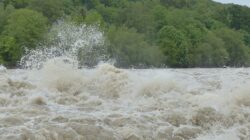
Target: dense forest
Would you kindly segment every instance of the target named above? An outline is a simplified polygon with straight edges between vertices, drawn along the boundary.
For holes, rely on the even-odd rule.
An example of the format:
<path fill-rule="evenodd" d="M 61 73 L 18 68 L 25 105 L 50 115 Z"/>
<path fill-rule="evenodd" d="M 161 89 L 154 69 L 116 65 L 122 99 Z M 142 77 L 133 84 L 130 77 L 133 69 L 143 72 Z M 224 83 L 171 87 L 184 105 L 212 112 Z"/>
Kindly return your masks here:
<path fill-rule="evenodd" d="M 217 3 L 211 0 L 0 0 L 0 64 L 10 67 L 15 67 L 23 54 L 25 53 L 25 48 L 31 49 L 35 49 L 38 43 L 47 39 L 51 26 L 59 20 L 62 20 L 76 24 L 98 24 L 105 34 L 107 41 L 106 45 L 110 58 L 116 59 L 118 67 L 143 66 L 161 67 L 162 66 L 187 68 L 188 67 L 221 67 L 226 66 L 235 67 L 250 66 L 250 8 L 238 5 Z"/>

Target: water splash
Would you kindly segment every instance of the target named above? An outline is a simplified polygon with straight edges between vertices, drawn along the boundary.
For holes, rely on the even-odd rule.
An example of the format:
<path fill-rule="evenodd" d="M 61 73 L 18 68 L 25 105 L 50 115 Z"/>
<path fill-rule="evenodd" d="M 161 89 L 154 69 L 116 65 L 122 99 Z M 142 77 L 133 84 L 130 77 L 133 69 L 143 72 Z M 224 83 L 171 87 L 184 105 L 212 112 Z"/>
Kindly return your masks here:
<path fill-rule="evenodd" d="M 22 68 L 36 69 L 40 69 L 48 60 L 56 58 L 60 58 L 66 62 L 74 64 L 74 66 L 91 66 L 95 65 L 102 60 L 106 60 L 107 55 L 106 50 L 104 46 L 105 39 L 102 32 L 99 30 L 98 26 L 90 25 L 89 26 L 85 25 L 76 25 L 72 23 L 59 22 L 53 26 L 49 34 L 49 38 L 46 43 L 39 45 L 38 49 L 32 50 L 27 50 L 26 55 L 21 58 L 20 64 Z"/>
<path fill-rule="evenodd" d="M 2 65 L 0 65 L 0 73 L 3 73 L 7 71 L 6 67 L 5 67 Z"/>

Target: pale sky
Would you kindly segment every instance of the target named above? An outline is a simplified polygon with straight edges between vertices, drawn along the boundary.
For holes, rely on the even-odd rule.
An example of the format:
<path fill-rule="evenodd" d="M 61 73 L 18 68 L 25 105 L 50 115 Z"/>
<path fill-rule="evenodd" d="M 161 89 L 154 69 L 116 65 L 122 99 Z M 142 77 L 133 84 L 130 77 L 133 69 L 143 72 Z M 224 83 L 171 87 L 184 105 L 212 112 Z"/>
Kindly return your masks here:
<path fill-rule="evenodd" d="M 250 0 L 213 0 L 215 1 L 223 3 L 233 3 L 241 5 L 248 5 L 246 6 L 250 7 Z"/>

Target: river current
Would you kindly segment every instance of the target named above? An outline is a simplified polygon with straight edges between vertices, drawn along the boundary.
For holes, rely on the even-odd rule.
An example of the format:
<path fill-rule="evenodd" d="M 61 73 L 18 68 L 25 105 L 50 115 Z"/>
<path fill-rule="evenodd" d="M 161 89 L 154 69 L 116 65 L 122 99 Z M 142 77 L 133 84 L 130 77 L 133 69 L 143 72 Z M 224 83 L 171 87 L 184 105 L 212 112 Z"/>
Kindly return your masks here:
<path fill-rule="evenodd" d="M 246 68 L 202 69 L 119 69 L 109 64 L 99 64 L 96 68 L 90 69 L 77 69 L 68 64 L 58 60 L 51 60 L 45 64 L 43 69 L 37 70 L 20 70 L 22 69 L 8 70 L 1 66 L 0 79 L 0 140 L 7 140 L 110 140 L 114 139 L 119 140 L 142 140 L 146 139 L 165 140 L 250 140 L 250 69 Z"/>

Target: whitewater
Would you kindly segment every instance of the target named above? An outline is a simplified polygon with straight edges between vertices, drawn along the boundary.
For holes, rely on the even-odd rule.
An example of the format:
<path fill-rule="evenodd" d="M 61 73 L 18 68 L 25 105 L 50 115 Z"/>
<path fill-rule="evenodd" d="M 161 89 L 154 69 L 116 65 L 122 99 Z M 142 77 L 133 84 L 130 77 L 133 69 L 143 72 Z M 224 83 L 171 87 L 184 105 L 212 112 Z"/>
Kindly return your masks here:
<path fill-rule="evenodd" d="M 99 55 L 104 53 L 102 48 L 103 40 L 102 32 L 95 28 L 86 26 L 76 27 L 71 25 L 66 27 L 61 25 L 63 30 L 58 27 L 57 42 L 49 47 L 29 52 L 21 61 L 22 68 L 10 70 L 0 65 L 0 139 L 3 140 L 250 140 L 250 68 L 194 69 L 172 69 L 168 68 L 160 69 L 126 69 L 116 68 L 114 65 L 107 62 L 99 62 L 106 57 Z M 83 49 L 85 52 L 81 67 L 79 67 L 79 60 L 75 57 L 79 49 Z M 83 67 L 87 60 L 97 64 L 93 67 Z M 103 51 L 97 53 L 96 50 L 101 50 Z M 94 59 L 90 56 L 95 56 Z"/>

